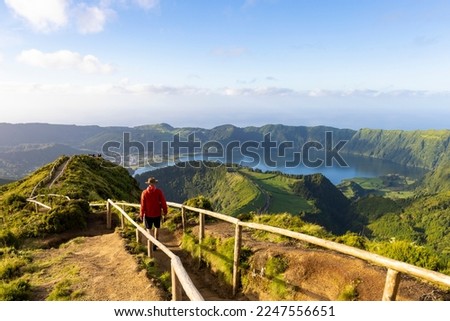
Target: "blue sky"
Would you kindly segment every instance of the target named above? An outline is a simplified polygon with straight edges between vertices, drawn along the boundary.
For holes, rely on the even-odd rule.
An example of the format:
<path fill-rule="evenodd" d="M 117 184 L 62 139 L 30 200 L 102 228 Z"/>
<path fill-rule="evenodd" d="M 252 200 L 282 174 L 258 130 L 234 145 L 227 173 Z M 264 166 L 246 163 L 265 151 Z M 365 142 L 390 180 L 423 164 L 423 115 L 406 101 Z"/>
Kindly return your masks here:
<path fill-rule="evenodd" d="M 177 126 L 198 126 L 208 128 L 227 123 L 239 126 L 279 123 L 289 125 L 329 125 L 344 128 L 389 128 L 412 129 L 449 128 L 450 102 L 450 2 L 443 0 L 234 0 L 227 1 L 173 0 L 3 0 L 0 4 L 0 97 L 2 108 L 1 122 L 42 122 L 72 124 L 122 125 L 131 126 L 164 122 Z"/>

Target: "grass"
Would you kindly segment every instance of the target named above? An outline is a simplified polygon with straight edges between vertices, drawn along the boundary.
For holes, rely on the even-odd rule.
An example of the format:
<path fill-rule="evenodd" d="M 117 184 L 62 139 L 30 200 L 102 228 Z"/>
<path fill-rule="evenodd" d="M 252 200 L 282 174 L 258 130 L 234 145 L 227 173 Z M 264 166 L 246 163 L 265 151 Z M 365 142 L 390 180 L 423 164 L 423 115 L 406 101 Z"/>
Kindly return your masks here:
<path fill-rule="evenodd" d="M 337 301 L 353 301 L 357 300 L 358 296 L 358 294 L 357 287 L 360 282 L 361 281 L 358 280 L 354 281 L 350 284 L 345 285 L 341 292 L 338 296 Z"/>
<path fill-rule="evenodd" d="M 21 278 L 10 282 L 0 281 L 0 301 L 22 301 L 29 300 L 31 296 L 32 292 L 32 288 L 28 279 Z"/>
<path fill-rule="evenodd" d="M 278 299 L 285 299 L 289 292 L 288 286 L 284 280 L 284 276 L 283 273 L 287 270 L 288 266 L 288 262 L 286 258 L 282 256 L 275 256 L 273 257 L 269 257 L 265 264 L 265 276 L 271 280 L 269 288 L 271 293 L 272 297 Z"/>
<path fill-rule="evenodd" d="M 246 169 L 240 169 L 240 172 L 250 179 L 262 190 L 270 196 L 270 204 L 268 212 L 275 213 L 283 212 L 298 213 L 304 211 L 310 211 L 312 208 L 311 204 L 305 199 L 295 195 L 290 186 L 294 183 L 295 179 L 275 173 L 268 173 L 256 172 Z"/>
<path fill-rule="evenodd" d="M 244 175 L 239 172 L 227 172 L 223 180 L 219 181 L 216 187 L 217 191 L 218 191 L 212 198 L 213 203 L 220 204 L 220 210 L 225 214 L 235 216 L 244 212 L 254 211 L 264 205 L 264 198 L 257 186 Z"/>
<path fill-rule="evenodd" d="M 73 290 L 74 281 L 70 279 L 64 279 L 56 284 L 46 299 L 46 301 L 73 301 L 81 297 L 83 292 L 79 291 Z"/>
<path fill-rule="evenodd" d="M 206 236 L 201 246 L 198 244 L 198 240 L 191 234 L 187 233 L 183 235 L 182 244 L 182 248 L 191 254 L 192 257 L 196 259 L 200 259 L 200 255 L 202 260 L 219 278 L 219 280 L 227 286 L 232 286 L 234 250 L 234 237 L 222 239 L 209 236 Z M 248 258 L 250 257 L 251 253 L 250 249 L 244 246 L 241 249 L 240 266 L 244 269 L 248 267 Z"/>
<path fill-rule="evenodd" d="M 371 194 L 373 194 L 393 199 L 405 199 L 413 197 L 416 193 L 409 187 L 417 181 L 405 177 L 405 183 L 401 187 L 391 188 L 387 186 L 381 177 L 370 178 L 362 177 L 355 177 L 357 178 L 348 179 L 344 181 L 352 181 L 356 183 L 366 190 L 370 191 Z M 349 198 L 353 197 L 352 191 L 347 189 L 344 194 Z"/>

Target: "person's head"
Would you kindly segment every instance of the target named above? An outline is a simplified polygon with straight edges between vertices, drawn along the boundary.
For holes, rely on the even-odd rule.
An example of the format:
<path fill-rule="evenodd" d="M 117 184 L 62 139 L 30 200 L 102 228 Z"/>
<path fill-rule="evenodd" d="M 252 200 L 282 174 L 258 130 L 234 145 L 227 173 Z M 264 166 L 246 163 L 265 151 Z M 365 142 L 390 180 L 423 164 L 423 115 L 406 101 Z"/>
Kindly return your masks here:
<path fill-rule="evenodd" d="M 153 177 L 149 177 L 146 182 L 147 185 L 155 185 L 159 182 L 158 181 L 157 179 Z"/>

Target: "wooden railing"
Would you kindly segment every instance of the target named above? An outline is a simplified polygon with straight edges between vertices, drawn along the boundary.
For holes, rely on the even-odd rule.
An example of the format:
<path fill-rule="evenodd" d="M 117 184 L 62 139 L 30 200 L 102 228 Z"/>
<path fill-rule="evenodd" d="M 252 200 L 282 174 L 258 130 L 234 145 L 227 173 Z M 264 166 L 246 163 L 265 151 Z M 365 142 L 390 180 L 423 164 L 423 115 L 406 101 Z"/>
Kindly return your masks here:
<path fill-rule="evenodd" d="M 136 239 L 139 243 L 140 235 L 141 233 L 147 240 L 147 249 L 149 258 L 153 256 L 153 245 L 155 245 L 170 258 L 171 262 L 172 299 L 174 301 L 178 301 L 182 300 L 182 289 L 191 300 L 196 301 L 203 301 L 204 299 L 193 283 L 185 269 L 179 257 L 172 252 L 163 244 L 155 238 L 145 229 L 131 218 L 119 205 L 125 205 L 138 207 L 140 205 L 125 203 L 113 202 L 112 200 L 108 200 L 106 204 L 107 210 L 107 228 L 112 228 L 112 214 L 111 207 L 115 208 L 120 214 L 121 227 L 125 228 L 125 219 L 129 221 L 136 229 Z M 91 206 L 100 205 L 98 204 L 91 204 Z"/>
<path fill-rule="evenodd" d="M 39 207 L 41 207 L 47 210 L 51 210 L 52 209 L 51 206 L 50 206 L 38 201 L 37 200 L 38 197 L 52 197 L 65 198 L 70 201 L 70 197 L 66 196 L 67 195 L 53 194 L 41 194 L 34 196 L 27 199 L 28 202 L 35 204 L 35 209 L 37 213 L 39 211 Z"/>
<path fill-rule="evenodd" d="M 205 215 L 219 219 L 235 225 L 235 234 L 233 268 L 233 295 L 236 295 L 239 287 L 240 273 L 239 261 L 242 244 L 242 231 L 244 227 L 268 232 L 289 237 L 295 239 L 369 262 L 387 269 L 385 285 L 382 297 L 382 301 L 395 301 L 397 295 L 402 273 L 443 287 L 450 288 L 450 276 L 385 257 L 356 248 L 305 234 L 271 226 L 255 223 L 243 222 L 236 218 L 226 215 L 177 203 L 167 202 L 168 206 L 181 210 L 183 231 L 185 231 L 187 221 L 186 210 L 199 214 L 199 244 L 201 245 L 205 236 Z M 112 228 L 112 206 L 120 213 L 121 228 L 125 228 L 125 218 L 136 228 L 136 238 L 138 242 L 141 234 L 147 239 L 147 248 L 149 257 L 153 256 L 153 245 L 155 245 L 165 253 L 171 260 L 172 288 L 173 300 L 182 300 L 182 289 L 190 299 L 204 301 L 203 297 L 196 288 L 183 266 L 179 257 L 172 253 L 167 247 L 152 236 L 129 216 L 122 207 L 128 206 L 138 208 L 139 204 L 123 202 L 114 202 L 110 200 L 106 201 L 107 214 L 107 228 Z M 27 200 L 48 209 L 51 207 L 32 199 Z M 91 203 L 90 206 L 105 206 L 105 203 Z"/>
<path fill-rule="evenodd" d="M 41 207 L 47 210 L 51 210 L 52 208 L 49 206 L 43 203 L 31 198 L 28 198 L 27 201 L 31 203 L 35 204 L 35 209 L 37 213 L 39 211 L 39 207 Z"/>
<path fill-rule="evenodd" d="M 419 279 L 433 283 L 433 284 L 450 288 L 450 276 L 385 257 L 363 250 L 342 244 L 300 233 L 284 229 L 256 223 L 243 222 L 236 218 L 226 215 L 206 210 L 175 203 L 168 202 L 169 206 L 181 209 L 183 229 L 185 229 L 186 223 L 186 210 L 196 212 L 199 216 L 199 244 L 201 244 L 205 236 L 205 215 L 213 217 L 230 223 L 235 225 L 235 238 L 233 268 L 233 295 L 236 295 L 239 287 L 239 274 L 240 276 L 239 260 L 242 243 L 242 231 L 243 227 L 264 231 L 288 237 L 360 259 L 388 269 L 382 299 L 384 301 L 395 301 L 398 291 L 401 273 L 415 277 Z M 121 203 L 123 205 L 137 207 L 141 206 L 139 204 Z"/>

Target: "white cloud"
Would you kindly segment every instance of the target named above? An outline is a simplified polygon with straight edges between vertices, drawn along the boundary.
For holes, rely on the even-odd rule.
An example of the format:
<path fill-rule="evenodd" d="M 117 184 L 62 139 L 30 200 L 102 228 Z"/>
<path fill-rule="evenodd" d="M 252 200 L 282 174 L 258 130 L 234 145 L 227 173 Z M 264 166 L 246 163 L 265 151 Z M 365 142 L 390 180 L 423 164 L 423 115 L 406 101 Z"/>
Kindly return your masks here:
<path fill-rule="evenodd" d="M 437 92 L 408 90 L 392 91 L 362 90 L 339 91 L 321 90 L 311 91 L 305 90 L 301 91 L 280 87 L 256 88 L 222 88 L 210 89 L 199 87 L 171 86 L 156 85 L 148 83 L 134 83 L 127 79 L 113 83 L 93 86 L 60 82 L 52 83 L 36 83 L 0 82 L 0 95 L 2 99 L 2 106 L 8 106 L 8 113 L 2 115 L 2 121 L 11 122 L 38 122 L 110 125 L 136 125 L 150 123 L 166 122 L 176 126 L 194 126 L 209 127 L 226 123 L 232 123 L 236 125 L 261 125 L 269 123 L 282 123 L 288 125 L 329 125 L 342 128 L 387 128 L 403 129 L 448 128 L 449 109 L 446 107 L 450 97 L 450 91 Z M 195 114 L 197 117 L 186 117 L 186 113 Z M 39 113 L 35 112 L 39 105 Z"/>
<path fill-rule="evenodd" d="M 76 26 L 77 30 L 82 34 L 97 33 L 103 31 L 106 23 L 118 14 L 115 9 L 126 3 L 130 3 L 130 5 L 139 7 L 145 10 L 151 10 L 156 8 L 160 5 L 160 0 L 97 0 L 97 5 L 86 4 L 89 1 L 55 0 L 4 0 L 6 4 L 16 16 L 26 21 L 35 30 L 39 32 L 51 32 L 69 26 Z"/>
<path fill-rule="evenodd" d="M 109 18 L 114 16 L 116 14 L 113 10 L 106 7 L 88 6 L 84 3 L 79 5 L 76 11 L 76 22 L 79 32 L 83 34 L 94 33 L 102 32 L 106 23 Z"/>
<path fill-rule="evenodd" d="M 27 21 L 36 31 L 47 32 L 61 28 L 67 25 L 68 21 L 67 11 L 69 0 L 64 0 L 5 0 L 5 4 L 13 11 L 15 15 Z"/>
<path fill-rule="evenodd" d="M 21 52 L 17 59 L 19 62 L 36 67 L 54 69 L 75 69 L 85 73 L 89 73 L 91 74 L 96 73 L 107 74 L 113 72 L 114 68 L 112 65 L 103 63 L 96 57 L 92 55 L 86 55 L 84 56 L 78 53 L 67 50 L 62 50 L 51 53 L 45 53 L 35 49 L 29 49 Z"/>

